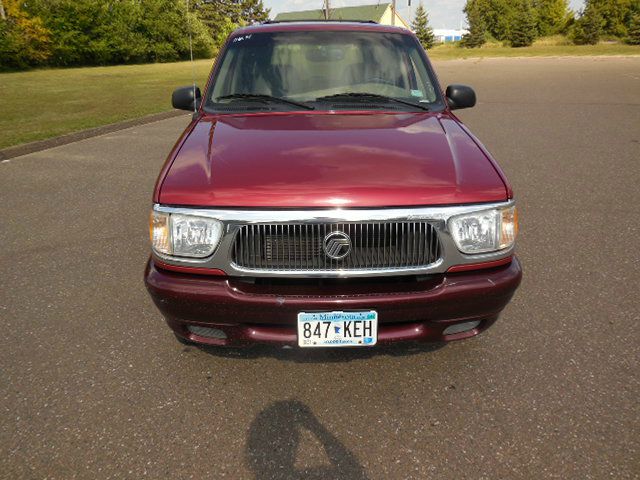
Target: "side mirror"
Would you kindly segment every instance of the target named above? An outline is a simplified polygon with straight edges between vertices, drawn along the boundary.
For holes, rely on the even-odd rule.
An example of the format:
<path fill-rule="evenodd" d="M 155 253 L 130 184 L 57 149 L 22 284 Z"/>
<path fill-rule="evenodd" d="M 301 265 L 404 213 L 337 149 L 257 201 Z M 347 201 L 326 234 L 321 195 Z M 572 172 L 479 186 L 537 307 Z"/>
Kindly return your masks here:
<path fill-rule="evenodd" d="M 446 90 L 446 95 L 450 109 L 453 110 L 473 107 L 476 103 L 476 95 L 474 91 L 471 87 L 464 85 L 454 84 L 448 86 Z"/>
<path fill-rule="evenodd" d="M 199 105 L 201 98 L 201 92 L 199 88 L 195 86 L 195 99 L 194 96 L 194 86 L 186 86 L 175 89 L 172 95 L 172 104 L 173 108 L 191 111 L 193 112 Z"/>

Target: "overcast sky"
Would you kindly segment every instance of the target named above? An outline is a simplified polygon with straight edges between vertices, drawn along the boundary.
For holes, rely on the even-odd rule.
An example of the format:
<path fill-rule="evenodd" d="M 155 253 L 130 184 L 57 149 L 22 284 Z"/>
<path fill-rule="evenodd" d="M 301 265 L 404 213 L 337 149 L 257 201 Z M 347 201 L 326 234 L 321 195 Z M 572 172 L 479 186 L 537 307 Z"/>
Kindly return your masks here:
<path fill-rule="evenodd" d="M 462 9 L 466 0 L 424 0 L 424 4 L 429 14 L 430 19 L 430 23 L 433 28 L 459 28 L 465 19 Z M 296 11 L 322 8 L 323 0 L 264 0 L 266 7 L 271 8 L 271 16 L 284 11 Z M 397 0 L 398 11 L 402 17 L 410 22 L 413 16 L 413 12 L 418 4 L 419 0 L 411 0 L 413 6 L 407 7 L 407 0 Z M 376 3 L 376 0 L 330 0 L 332 7 L 350 6 L 372 4 Z M 577 11 L 583 6 L 583 0 L 570 0 L 570 4 L 571 8 Z M 381 0 L 381 3 L 385 3 L 385 0 Z"/>

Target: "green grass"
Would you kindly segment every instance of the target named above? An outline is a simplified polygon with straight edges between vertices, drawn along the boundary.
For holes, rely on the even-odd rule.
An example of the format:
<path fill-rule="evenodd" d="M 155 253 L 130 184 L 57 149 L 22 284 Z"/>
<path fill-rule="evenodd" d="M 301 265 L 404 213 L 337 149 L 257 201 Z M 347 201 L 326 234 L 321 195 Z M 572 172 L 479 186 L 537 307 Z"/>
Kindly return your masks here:
<path fill-rule="evenodd" d="M 0 74 L 0 148 L 53 137 L 71 132 L 170 110 L 170 95 L 175 87 L 190 84 L 192 80 L 192 68 L 189 62 L 176 63 L 64 69 L 50 69 Z M 484 57 L 552 56 L 633 55 L 640 55 L 640 47 L 614 43 L 603 43 L 593 46 L 576 46 L 568 44 L 564 37 L 557 36 L 538 40 L 533 46 L 524 48 L 510 48 L 494 43 L 475 49 L 464 49 L 451 44 L 438 46 L 428 51 L 433 60 Z M 195 61 L 195 76 L 198 84 L 202 89 L 212 64 L 212 60 Z"/>
<path fill-rule="evenodd" d="M 75 131 L 139 117 L 171 109 L 170 97 L 174 87 L 192 84 L 192 68 L 189 62 L 176 63 L 61 69 L 50 69 L 0 74 L 0 148 L 52 137 Z M 202 89 L 212 65 L 212 60 L 195 61 L 195 79 Z"/>
<path fill-rule="evenodd" d="M 602 43 L 595 45 L 578 46 L 570 44 L 565 37 L 556 36 L 539 39 L 530 47 L 515 48 L 505 47 L 498 43 L 489 43 L 479 48 L 461 48 L 455 44 L 449 44 L 439 45 L 429 50 L 429 57 L 434 60 L 446 60 L 466 58 L 505 57 L 582 56 L 627 55 L 640 55 L 640 46 L 633 46 L 620 43 Z"/>

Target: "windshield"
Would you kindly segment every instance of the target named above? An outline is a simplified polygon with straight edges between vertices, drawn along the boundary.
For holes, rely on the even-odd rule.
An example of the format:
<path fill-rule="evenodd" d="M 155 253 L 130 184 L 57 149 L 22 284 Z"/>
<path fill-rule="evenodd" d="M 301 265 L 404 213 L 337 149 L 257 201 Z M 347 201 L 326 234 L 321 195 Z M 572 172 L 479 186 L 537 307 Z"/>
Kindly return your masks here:
<path fill-rule="evenodd" d="M 347 31 L 292 31 L 284 32 L 247 34 L 233 38 L 227 48 L 207 97 L 206 107 L 215 110 L 300 110 L 306 105 L 316 109 L 346 109 L 364 105 L 368 108 L 380 107 L 407 110 L 426 109 L 438 100 L 435 85 L 419 45 L 412 36 L 396 33 Z"/>

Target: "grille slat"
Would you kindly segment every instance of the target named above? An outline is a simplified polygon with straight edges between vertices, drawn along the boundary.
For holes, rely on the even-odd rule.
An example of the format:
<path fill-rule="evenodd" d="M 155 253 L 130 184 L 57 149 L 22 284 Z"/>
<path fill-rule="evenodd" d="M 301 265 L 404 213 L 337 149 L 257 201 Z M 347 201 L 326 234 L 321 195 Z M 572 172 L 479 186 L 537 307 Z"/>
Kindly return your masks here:
<path fill-rule="evenodd" d="M 275 271 L 287 271 L 392 270 L 411 268 L 421 268 L 435 263 L 441 257 L 441 249 L 436 229 L 428 222 L 398 221 L 394 222 L 342 223 L 297 224 L 255 224 L 239 226 L 233 248 L 233 263 L 238 267 L 250 270 Z M 323 248 L 324 238 L 333 232 L 343 232 L 351 238 L 351 252 L 343 259 L 335 260 L 326 255 Z"/>

